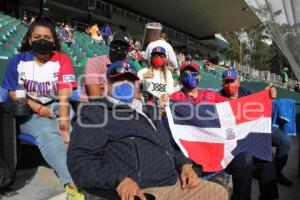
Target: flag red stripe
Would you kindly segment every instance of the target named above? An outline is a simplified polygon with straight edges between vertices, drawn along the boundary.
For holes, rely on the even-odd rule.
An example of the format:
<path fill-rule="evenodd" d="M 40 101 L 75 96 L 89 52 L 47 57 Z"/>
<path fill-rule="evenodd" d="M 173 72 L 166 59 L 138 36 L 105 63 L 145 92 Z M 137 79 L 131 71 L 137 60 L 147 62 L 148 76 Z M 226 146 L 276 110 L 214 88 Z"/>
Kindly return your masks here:
<path fill-rule="evenodd" d="M 188 153 L 188 157 L 198 164 L 201 164 L 203 167 L 203 171 L 208 172 L 213 172 L 218 171 L 223 169 L 222 165 L 221 167 L 221 162 L 224 157 L 224 144 L 220 143 L 216 143 L 198 142 L 189 141 L 181 140 L 180 138 L 180 141 L 183 146 Z"/>
<path fill-rule="evenodd" d="M 263 90 L 263 91 L 247 96 L 239 98 L 235 100 L 230 101 L 230 103 L 233 113 L 236 118 L 236 123 L 237 125 L 242 123 L 256 120 L 262 117 L 270 118 L 271 116 L 272 108 L 272 104 L 271 99 L 269 95 L 269 90 Z"/>

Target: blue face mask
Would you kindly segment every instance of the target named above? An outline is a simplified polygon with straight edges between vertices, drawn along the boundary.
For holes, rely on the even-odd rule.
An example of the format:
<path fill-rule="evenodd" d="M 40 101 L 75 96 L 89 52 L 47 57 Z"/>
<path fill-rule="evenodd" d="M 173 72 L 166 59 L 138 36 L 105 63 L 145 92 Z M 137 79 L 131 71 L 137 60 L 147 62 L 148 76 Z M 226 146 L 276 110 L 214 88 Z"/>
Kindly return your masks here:
<path fill-rule="evenodd" d="M 188 89 L 193 89 L 197 87 L 199 83 L 199 79 L 196 75 L 196 77 L 191 74 L 189 74 L 187 75 L 183 77 L 182 76 L 181 82 L 184 87 Z"/>
<path fill-rule="evenodd" d="M 113 85 L 112 92 L 112 97 L 120 101 L 120 102 L 127 103 L 131 103 L 133 101 L 135 94 L 135 90 L 133 85 L 127 82 L 121 84 L 114 86 Z"/>

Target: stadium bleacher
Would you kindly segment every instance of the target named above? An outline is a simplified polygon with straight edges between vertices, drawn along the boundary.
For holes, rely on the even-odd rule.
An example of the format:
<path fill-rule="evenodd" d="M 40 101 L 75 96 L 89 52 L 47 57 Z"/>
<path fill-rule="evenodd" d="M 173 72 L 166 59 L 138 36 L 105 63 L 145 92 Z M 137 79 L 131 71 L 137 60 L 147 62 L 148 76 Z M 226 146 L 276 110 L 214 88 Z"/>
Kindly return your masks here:
<path fill-rule="evenodd" d="M 4 14 L 0 14 L 0 52 L 1 50 L 0 59 L 0 67 L 1 65 L 0 74 L 0 81 L 2 81 L 4 71 L 7 65 L 7 60 L 11 57 L 18 52 L 18 50 L 21 46 L 22 41 L 27 31 L 27 27 L 22 24 L 20 20 L 17 19 Z M 84 33 L 78 31 L 74 31 L 74 44 L 70 47 L 62 42 L 61 44 L 62 48 L 61 51 L 69 56 L 72 60 L 76 76 L 78 76 L 83 73 L 84 67 L 88 58 L 98 55 L 104 54 L 108 54 L 108 47 L 104 44 L 100 45 L 96 43 L 92 43 L 91 37 Z"/>

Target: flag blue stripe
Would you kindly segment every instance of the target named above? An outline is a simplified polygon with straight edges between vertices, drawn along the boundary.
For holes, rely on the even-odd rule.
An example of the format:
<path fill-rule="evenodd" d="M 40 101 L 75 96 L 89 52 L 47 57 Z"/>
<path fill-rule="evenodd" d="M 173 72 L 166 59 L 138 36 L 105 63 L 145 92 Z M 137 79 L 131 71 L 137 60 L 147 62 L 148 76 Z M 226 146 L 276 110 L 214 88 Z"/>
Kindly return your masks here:
<path fill-rule="evenodd" d="M 216 105 L 214 104 L 195 104 L 183 102 L 171 102 L 170 105 L 171 110 L 174 122 L 174 124 L 181 125 L 189 125 L 201 128 L 219 128 L 221 127 L 218 113 L 217 114 Z"/>
<path fill-rule="evenodd" d="M 234 156 L 242 152 L 246 151 L 251 154 L 257 158 L 264 160 L 271 161 L 272 159 L 272 150 L 271 152 L 272 144 L 272 138 L 270 133 L 260 133 L 250 132 L 246 137 L 242 139 L 237 141 L 237 147 L 231 152 Z"/>

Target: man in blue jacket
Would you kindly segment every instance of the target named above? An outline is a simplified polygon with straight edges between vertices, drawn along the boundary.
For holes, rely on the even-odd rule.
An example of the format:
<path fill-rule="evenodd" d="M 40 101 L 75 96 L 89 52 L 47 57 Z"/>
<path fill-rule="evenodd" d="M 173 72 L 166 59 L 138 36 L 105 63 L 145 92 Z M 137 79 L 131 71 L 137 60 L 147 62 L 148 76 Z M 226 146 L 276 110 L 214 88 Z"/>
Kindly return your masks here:
<path fill-rule="evenodd" d="M 277 127 L 272 126 L 272 144 L 276 149 L 274 162 L 275 164 L 277 179 L 278 183 L 285 186 L 290 187 L 293 185 L 293 182 L 282 174 L 282 170 L 287 163 L 289 150 L 290 150 L 291 142 L 290 136 L 287 135 L 281 130 Z M 252 94 L 252 92 L 246 88 L 240 87 L 240 83 L 238 77 L 238 73 L 234 70 L 228 70 L 223 73 L 223 87 L 220 93 L 222 96 L 227 97 L 233 99 L 240 97 L 246 96 Z M 272 88 L 270 94 L 272 98 L 276 98 L 277 94 L 275 88 Z M 265 170 L 268 171 L 270 170 Z"/>
<path fill-rule="evenodd" d="M 107 72 L 108 86 L 108 96 L 88 104 L 82 104 L 78 109 L 79 114 L 77 122 L 71 134 L 71 139 L 68 150 L 68 157 L 67 162 L 70 173 L 76 185 L 84 189 L 87 200 L 91 199 L 96 200 L 103 199 L 97 191 L 108 190 L 114 192 L 123 200 L 133 200 L 135 196 L 142 200 L 145 199 L 144 193 L 149 193 L 155 196 L 156 200 L 163 200 L 168 199 L 177 200 L 194 200 L 198 199 L 223 200 L 228 199 L 228 195 L 222 186 L 208 181 L 200 180 L 195 172 L 192 168 L 192 161 L 184 156 L 181 152 L 174 149 L 170 143 L 168 136 L 157 117 L 157 110 L 152 106 L 143 106 L 140 101 L 134 98 L 138 88 L 136 81 L 139 79 L 133 65 L 125 61 L 119 61 L 111 64 Z"/>

